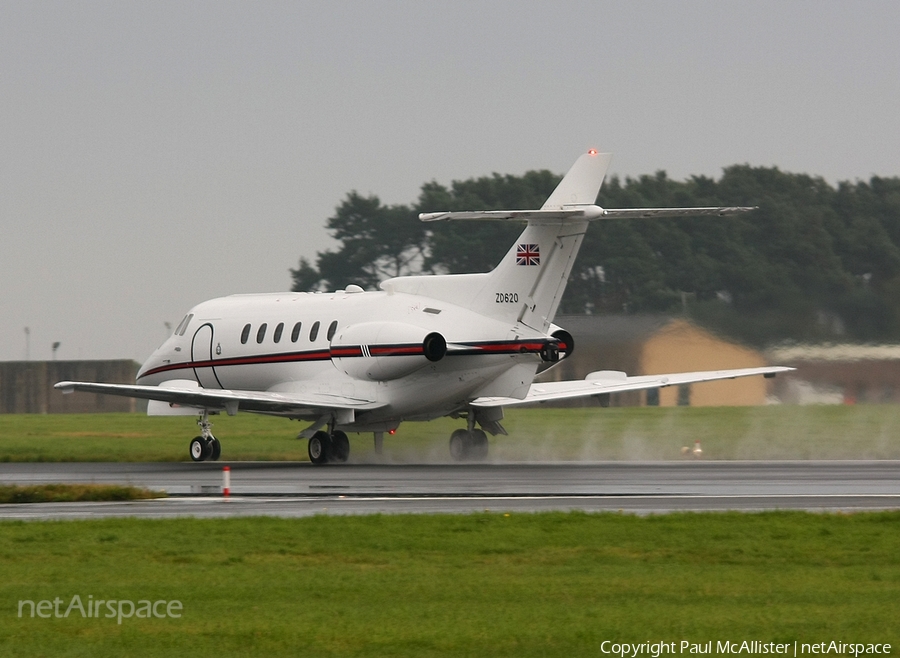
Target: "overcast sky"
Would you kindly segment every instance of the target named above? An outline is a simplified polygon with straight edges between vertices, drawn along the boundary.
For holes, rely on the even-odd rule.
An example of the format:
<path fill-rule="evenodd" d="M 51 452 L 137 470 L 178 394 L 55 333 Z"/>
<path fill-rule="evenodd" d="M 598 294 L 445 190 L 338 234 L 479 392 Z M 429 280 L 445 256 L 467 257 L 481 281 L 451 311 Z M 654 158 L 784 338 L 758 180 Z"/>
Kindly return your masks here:
<path fill-rule="evenodd" d="M 58 359 L 146 358 L 194 303 L 230 293 L 287 290 L 291 266 L 333 244 L 322 226 L 349 190 L 373 193 L 389 204 L 413 202 L 422 183 L 547 168 L 561 174 L 589 146 L 614 153 L 611 173 L 638 175 L 663 169 L 676 179 L 699 173 L 718 177 L 725 165 L 747 163 L 821 175 L 831 182 L 900 175 L 900 2 L 796 1 L 452 2 L 32 2 L 0 1 L 0 360 L 24 359 L 28 326 L 31 359 L 50 359 L 52 342 L 59 341 Z"/>

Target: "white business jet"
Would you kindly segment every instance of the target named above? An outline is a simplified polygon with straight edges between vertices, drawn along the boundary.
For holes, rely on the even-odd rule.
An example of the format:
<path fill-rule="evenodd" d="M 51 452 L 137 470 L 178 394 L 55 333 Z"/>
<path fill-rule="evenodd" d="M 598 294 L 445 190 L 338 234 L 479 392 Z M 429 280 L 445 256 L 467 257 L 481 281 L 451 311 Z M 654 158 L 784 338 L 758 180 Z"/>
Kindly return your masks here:
<path fill-rule="evenodd" d="M 753 209 L 741 207 L 609 210 L 594 205 L 611 156 L 593 150 L 581 155 L 540 210 L 425 213 L 421 221 L 490 220 L 525 222 L 524 230 L 494 270 L 487 273 L 397 277 L 381 282 L 379 291 L 365 291 L 354 285 L 332 293 L 282 293 L 235 295 L 203 302 L 190 310 L 173 333 L 140 368 L 136 385 L 72 382 L 55 384 L 64 392 L 81 391 L 149 399 L 149 415 L 199 415 L 200 434 L 190 442 L 190 457 L 196 461 L 220 458 L 221 446 L 210 430 L 209 416 L 223 411 L 232 416 L 242 410 L 311 422 L 299 437 L 307 439 L 311 463 L 346 462 L 351 448 L 346 432 L 374 432 L 376 450 L 380 453 L 384 432 L 393 434 L 402 421 L 425 421 L 448 415 L 466 423 L 449 437 L 450 455 L 457 460 L 484 458 L 488 449 L 487 434 L 507 434 L 501 425 L 503 407 L 756 375 L 771 376 L 791 368 L 773 367 L 637 376 L 615 371 L 598 371 L 579 381 L 532 383 L 537 372 L 572 354 L 572 335 L 552 323 L 588 224 L 602 219 L 708 215 L 725 216 Z"/>

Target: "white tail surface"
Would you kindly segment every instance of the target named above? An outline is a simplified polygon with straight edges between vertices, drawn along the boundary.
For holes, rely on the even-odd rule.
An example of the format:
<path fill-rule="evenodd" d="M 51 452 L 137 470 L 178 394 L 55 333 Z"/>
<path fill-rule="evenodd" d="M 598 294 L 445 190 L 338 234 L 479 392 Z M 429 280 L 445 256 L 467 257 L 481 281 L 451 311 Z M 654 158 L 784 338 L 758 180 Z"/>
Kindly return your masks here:
<path fill-rule="evenodd" d="M 595 203 L 612 156 L 608 153 L 600 153 L 592 150 L 579 157 L 544 204 L 541 209 L 560 209 L 571 206 L 587 206 Z"/>
<path fill-rule="evenodd" d="M 426 296 L 464 306 L 484 315 L 511 322 L 520 322 L 544 333 L 552 323 L 588 224 L 588 217 L 579 212 L 573 214 L 544 212 L 529 216 L 526 228 L 493 271 L 483 274 L 473 274 L 399 277 L 382 282 L 381 287 L 390 292 L 402 292 Z M 542 207 L 541 211 L 562 210 L 567 211 L 593 207 L 612 155 L 591 150 L 577 160 Z M 499 213 L 433 213 L 421 217 L 431 221 L 437 218 L 485 218 L 516 219 L 516 210 Z"/>

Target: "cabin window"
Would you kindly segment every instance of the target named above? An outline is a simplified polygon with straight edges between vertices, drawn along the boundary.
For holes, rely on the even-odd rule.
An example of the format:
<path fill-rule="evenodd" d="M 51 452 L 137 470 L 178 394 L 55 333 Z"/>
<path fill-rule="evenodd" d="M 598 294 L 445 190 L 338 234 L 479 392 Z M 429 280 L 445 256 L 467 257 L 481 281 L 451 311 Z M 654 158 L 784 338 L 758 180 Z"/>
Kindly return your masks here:
<path fill-rule="evenodd" d="M 327 332 L 327 341 L 331 341 L 335 334 L 338 327 L 338 323 L 335 319 L 330 325 Z"/>
<path fill-rule="evenodd" d="M 284 323 L 282 322 L 277 325 L 274 331 L 273 340 L 275 343 L 279 343 L 281 339 L 284 327 Z"/>
<path fill-rule="evenodd" d="M 257 332 L 256 341 L 260 345 L 264 340 L 267 328 L 267 324 L 263 323 L 259 328 Z"/>
<path fill-rule="evenodd" d="M 246 344 L 249 338 L 250 333 L 251 329 L 251 324 L 246 324 L 243 329 L 241 335 L 241 344 Z"/>
<path fill-rule="evenodd" d="M 297 322 L 294 326 L 291 333 L 291 342 L 296 343 L 298 340 L 300 335 L 302 324 L 301 322 Z"/>
<path fill-rule="evenodd" d="M 318 334 L 320 323 L 321 322 L 317 321 L 312 325 L 310 332 L 309 337 L 310 342 L 315 342 Z"/>

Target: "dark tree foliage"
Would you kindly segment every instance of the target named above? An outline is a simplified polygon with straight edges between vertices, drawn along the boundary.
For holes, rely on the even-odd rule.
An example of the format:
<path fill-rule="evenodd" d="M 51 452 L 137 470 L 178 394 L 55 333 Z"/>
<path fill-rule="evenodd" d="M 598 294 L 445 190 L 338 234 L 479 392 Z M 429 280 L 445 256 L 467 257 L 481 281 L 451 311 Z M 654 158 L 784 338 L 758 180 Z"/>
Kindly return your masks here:
<path fill-rule="evenodd" d="M 562 303 L 562 313 L 622 313 L 653 312 L 686 313 L 711 328 L 757 345 L 782 340 L 900 340 L 900 178 L 872 178 L 869 182 L 841 183 L 835 187 L 820 178 L 768 168 L 737 165 L 725 169 L 719 181 L 703 176 L 675 182 L 662 172 L 633 179 L 608 178 L 601 190 L 597 204 L 612 208 L 744 205 L 760 207 L 757 211 L 733 217 L 597 221 L 589 228 Z M 303 258 L 293 274 L 295 290 L 337 288 L 353 282 L 373 289 L 384 278 L 406 273 L 487 271 L 495 265 L 521 230 L 521 225 L 502 222 L 442 222 L 423 224 L 414 217 L 419 211 L 539 208 L 561 178 L 547 171 L 530 171 L 522 176 L 498 175 L 453 182 L 449 188 L 433 181 L 423 185 L 416 206 L 383 206 L 377 198 L 350 193 L 327 224 L 341 249 L 319 253 L 315 268 Z"/>
<path fill-rule="evenodd" d="M 522 209 L 540 208 L 562 177 L 544 170 L 528 172 L 522 176 L 498 175 L 453 182 L 449 189 L 433 181 L 424 185 L 417 203 L 417 212 Z M 426 260 L 426 268 L 430 271 L 453 273 L 488 271 L 496 265 L 522 230 L 521 224 L 504 222 L 439 222 L 430 224 L 429 256 Z"/>
<path fill-rule="evenodd" d="M 327 226 L 334 238 L 341 242 L 342 246 L 339 252 L 319 252 L 315 269 L 306 259 L 301 259 L 298 269 L 291 271 L 294 291 L 321 290 L 333 290 L 354 284 L 373 289 L 384 279 L 420 271 L 425 258 L 426 232 L 422 223 L 418 221 L 415 211 L 404 205 L 384 206 L 376 196 L 363 197 L 353 190 L 336 209 L 335 215 L 328 219 Z"/>

